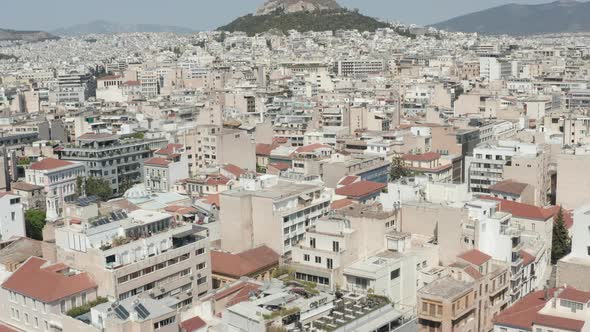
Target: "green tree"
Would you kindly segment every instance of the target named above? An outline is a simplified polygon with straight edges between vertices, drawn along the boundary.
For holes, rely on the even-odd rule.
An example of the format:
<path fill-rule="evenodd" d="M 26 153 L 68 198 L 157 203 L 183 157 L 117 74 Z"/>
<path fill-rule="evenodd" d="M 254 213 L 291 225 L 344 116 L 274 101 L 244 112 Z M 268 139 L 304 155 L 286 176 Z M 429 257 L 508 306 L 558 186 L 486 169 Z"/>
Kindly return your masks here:
<path fill-rule="evenodd" d="M 399 179 L 403 177 L 407 177 L 413 175 L 412 171 L 407 168 L 404 163 L 403 159 L 399 156 L 394 156 L 391 163 L 390 174 L 390 180 L 393 181 Z"/>
<path fill-rule="evenodd" d="M 88 197 L 94 195 L 99 197 L 102 201 L 106 201 L 112 197 L 112 190 L 109 183 L 105 179 L 100 178 L 91 177 L 86 179 L 84 187 L 85 187 L 85 193 Z"/>
<path fill-rule="evenodd" d="M 556 264 L 558 260 L 570 253 L 571 249 L 571 240 L 568 232 L 565 226 L 563 218 L 563 212 L 561 206 L 557 215 L 557 219 L 553 226 L 552 243 L 551 259 L 553 264 Z"/>
<path fill-rule="evenodd" d="M 37 240 L 43 240 L 42 231 L 46 223 L 46 215 L 44 211 L 34 209 L 30 209 L 25 212 L 25 218 L 26 234 L 29 238 Z"/>

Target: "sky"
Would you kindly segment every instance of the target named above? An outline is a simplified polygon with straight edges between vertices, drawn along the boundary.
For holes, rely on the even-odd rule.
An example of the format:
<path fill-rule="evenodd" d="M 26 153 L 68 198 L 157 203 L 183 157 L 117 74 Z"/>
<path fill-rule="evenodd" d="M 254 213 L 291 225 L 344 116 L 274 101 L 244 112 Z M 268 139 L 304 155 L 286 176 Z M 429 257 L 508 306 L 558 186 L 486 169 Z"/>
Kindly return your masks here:
<path fill-rule="evenodd" d="M 253 12 L 265 0 L 102 0 L 98 1 L 88 0 L 0 0 L 0 28 L 24 30 L 51 30 L 82 23 L 86 23 L 99 19 L 122 23 L 146 23 L 181 26 L 201 30 L 210 30 L 230 22 L 236 17 Z M 507 3 L 534 4 L 549 2 L 553 0 L 351 0 L 337 0 L 340 4 L 349 8 L 358 8 L 363 14 L 384 19 L 391 19 L 406 23 L 413 23 L 423 25 L 439 22 L 457 16 Z"/>

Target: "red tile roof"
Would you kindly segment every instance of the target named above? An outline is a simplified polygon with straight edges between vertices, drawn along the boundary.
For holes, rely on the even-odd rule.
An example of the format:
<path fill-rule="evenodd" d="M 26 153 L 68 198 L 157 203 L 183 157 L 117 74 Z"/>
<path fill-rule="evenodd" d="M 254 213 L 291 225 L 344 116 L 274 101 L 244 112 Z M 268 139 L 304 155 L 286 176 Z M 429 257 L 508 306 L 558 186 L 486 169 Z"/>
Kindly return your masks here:
<path fill-rule="evenodd" d="M 301 153 L 306 153 L 315 151 L 315 150 L 324 148 L 331 149 L 331 147 L 327 145 L 316 143 L 315 144 L 305 145 L 307 146 L 298 147 L 296 150 L 296 152 Z"/>
<path fill-rule="evenodd" d="M 477 266 L 480 266 L 487 262 L 492 257 L 476 249 L 472 249 L 458 256 L 458 258 L 460 258 L 468 262 Z"/>
<path fill-rule="evenodd" d="M 214 195 L 209 195 L 205 198 L 202 200 L 204 201 L 208 204 L 217 206 L 219 209 L 220 205 L 220 195 L 218 194 L 212 194 Z"/>
<path fill-rule="evenodd" d="M 361 182 L 356 182 L 347 186 L 336 189 L 336 194 L 339 195 L 346 196 L 350 198 L 360 198 L 379 191 L 386 187 L 386 184 L 376 182 L 368 181 L 359 181 Z"/>
<path fill-rule="evenodd" d="M 180 322 L 180 326 L 183 332 L 190 332 L 195 331 L 207 326 L 207 325 L 208 324 L 199 317 L 197 316 L 190 319 Z"/>
<path fill-rule="evenodd" d="M 586 323 L 582 320 L 579 320 L 561 317 L 545 315 L 541 314 L 537 314 L 533 321 L 534 324 L 559 329 L 571 331 L 581 331 Z"/>
<path fill-rule="evenodd" d="M 246 170 L 243 169 L 235 165 L 231 164 L 228 164 L 224 166 L 223 169 L 232 174 L 236 177 L 238 178 L 242 175 L 246 173 Z"/>
<path fill-rule="evenodd" d="M 570 287 L 566 287 L 558 296 L 558 298 L 572 301 L 585 304 L 590 301 L 590 292 L 586 292 Z"/>
<path fill-rule="evenodd" d="M 251 276 L 257 273 L 273 266 L 278 265 L 280 256 L 267 246 L 263 246 L 235 254 L 227 253 L 216 251 L 211 251 L 211 255 L 212 273 L 232 277 L 237 279 L 243 276 Z"/>
<path fill-rule="evenodd" d="M 513 201 L 501 199 L 489 196 L 480 196 L 481 199 L 492 200 L 500 202 L 499 207 L 499 211 L 511 213 L 515 217 L 527 219 L 547 220 L 553 217 L 554 213 L 553 209 L 543 208 L 528 204 L 515 202 Z"/>
<path fill-rule="evenodd" d="M 283 163 L 279 162 L 280 163 L 273 163 L 269 164 L 269 166 L 274 168 L 280 171 L 284 171 L 289 169 L 290 167 L 291 169 L 291 165 L 287 163 Z"/>
<path fill-rule="evenodd" d="M 351 184 L 355 182 L 360 179 L 358 176 L 347 176 L 343 178 L 342 178 L 338 184 L 339 185 L 346 186 Z"/>
<path fill-rule="evenodd" d="M 213 297 L 216 301 L 223 299 L 231 295 L 235 294 L 244 289 L 249 289 L 247 290 L 253 291 L 257 290 L 261 287 L 260 286 L 249 282 L 241 282 L 238 284 L 234 285 L 215 294 Z"/>
<path fill-rule="evenodd" d="M 355 203 L 354 202 L 354 201 L 346 198 L 344 199 L 337 200 L 331 203 L 331 208 L 332 210 L 336 210 L 341 209 L 348 206 Z"/>
<path fill-rule="evenodd" d="M 51 158 L 47 158 L 40 161 L 33 163 L 30 167 L 31 169 L 36 170 L 51 170 L 69 166 L 75 164 L 72 162 Z"/>
<path fill-rule="evenodd" d="M 44 266 L 49 261 L 36 257 L 31 257 L 12 274 L 2 285 L 2 287 L 15 292 L 41 301 L 45 303 L 53 302 L 82 292 L 96 289 L 97 285 L 86 272 L 68 276 L 60 272 L 68 268 L 63 264 L 59 264 Z"/>
<path fill-rule="evenodd" d="M 468 266 L 463 270 L 474 279 L 477 280 L 481 279 L 483 276 L 481 273 L 472 266 Z"/>
<path fill-rule="evenodd" d="M 573 211 L 564 209 L 562 209 L 563 219 L 564 224 L 567 229 L 571 229 L 571 226 L 572 228 L 574 222 L 573 217 Z M 551 208 L 554 214 L 554 223 L 556 223 L 558 217 L 559 211 L 561 207 L 559 206 L 554 206 Z"/>
<path fill-rule="evenodd" d="M 168 166 L 171 162 L 168 160 L 164 158 L 158 157 L 154 157 L 145 161 L 144 164 L 152 166 L 157 166 L 164 167 Z"/>
<path fill-rule="evenodd" d="M 273 148 L 273 146 L 269 144 L 259 143 L 257 144 L 256 145 L 256 155 L 265 156 L 270 156 L 270 154 Z"/>
<path fill-rule="evenodd" d="M 494 324 L 521 329 L 530 331 L 532 328 L 532 324 L 539 310 L 541 310 L 553 295 L 555 289 L 550 289 L 548 292 L 548 299 L 545 299 L 543 290 L 534 292 L 527 295 L 499 314 L 494 319 Z"/>
<path fill-rule="evenodd" d="M 230 179 L 220 174 L 216 174 L 214 175 L 209 175 L 206 180 L 205 183 L 206 185 L 210 185 L 214 186 L 215 185 L 226 185 L 229 181 L 230 183 Z"/>
<path fill-rule="evenodd" d="M 428 153 L 420 154 L 404 154 L 402 157 L 403 160 L 412 161 L 424 162 L 437 160 L 442 156 L 438 153 L 434 152 L 426 152 Z"/>
<path fill-rule="evenodd" d="M 534 262 L 536 257 L 523 250 L 521 250 L 520 253 L 520 255 L 523 260 L 523 266 L 526 266 Z"/>
<path fill-rule="evenodd" d="M 11 328 L 5 325 L 0 324 L 0 332 L 17 332 L 18 330 Z"/>
<path fill-rule="evenodd" d="M 184 145 L 180 144 L 168 144 L 166 147 L 159 150 L 155 152 L 155 154 L 162 155 L 170 155 L 176 153 L 184 147 Z"/>
<path fill-rule="evenodd" d="M 490 186 L 489 189 L 490 191 L 504 193 L 517 196 L 521 195 L 528 185 L 529 184 L 513 181 L 515 180 L 507 179 L 509 180 L 502 181 Z"/>

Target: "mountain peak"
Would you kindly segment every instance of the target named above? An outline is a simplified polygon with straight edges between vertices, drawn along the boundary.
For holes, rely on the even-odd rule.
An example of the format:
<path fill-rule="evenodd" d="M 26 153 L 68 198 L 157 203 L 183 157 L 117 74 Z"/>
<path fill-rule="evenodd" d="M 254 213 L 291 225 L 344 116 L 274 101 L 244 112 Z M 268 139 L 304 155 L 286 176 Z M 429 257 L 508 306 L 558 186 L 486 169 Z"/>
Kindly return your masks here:
<path fill-rule="evenodd" d="M 332 10 L 339 9 L 343 8 L 334 0 L 267 0 L 264 4 L 257 9 L 256 15 L 266 15 L 274 12 L 277 10 L 281 10 L 287 13 L 291 13 L 303 11 Z"/>

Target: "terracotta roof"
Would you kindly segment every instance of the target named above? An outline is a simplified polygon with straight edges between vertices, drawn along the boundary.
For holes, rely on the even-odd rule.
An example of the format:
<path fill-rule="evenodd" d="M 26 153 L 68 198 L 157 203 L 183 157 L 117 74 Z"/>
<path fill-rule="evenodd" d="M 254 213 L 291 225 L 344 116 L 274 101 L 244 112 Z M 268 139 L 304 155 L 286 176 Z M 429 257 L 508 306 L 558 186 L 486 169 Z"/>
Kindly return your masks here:
<path fill-rule="evenodd" d="M 60 272 L 68 268 L 65 264 L 59 264 L 44 266 L 49 261 L 36 257 L 31 257 L 12 274 L 2 285 L 2 287 L 15 292 L 41 301 L 47 303 L 53 302 L 61 299 L 66 298 L 84 291 L 96 289 L 97 285 L 88 274 L 84 272 L 69 276 Z"/>
<path fill-rule="evenodd" d="M 72 162 L 51 158 L 47 158 L 40 161 L 33 163 L 30 167 L 31 169 L 36 170 L 51 170 L 69 166 L 75 164 Z"/>
<path fill-rule="evenodd" d="M 585 304 L 590 301 L 590 292 L 586 292 L 570 287 L 566 287 L 558 296 L 558 298 L 572 301 Z"/>
<path fill-rule="evenodd" d="M 214 205 L 218 207 L 220 207 L 220 195 L 218 194 L 211 194 L 213 195 L 209 195 L 203 199 L 207 204 Z"/>
<path fill-rule="evenodd" d="M 487 262 L 492 257 L 476 249 L 472 249 L 458 256 L 458 258 L 460 258 L 468 262 L 477 266 L 480 266 Z"/>
<path fill-rule="evenodd" d="M 123 83 L 123 85 L 130 86 L 136 86 L 140 85 L 140 82 L 135 80 L 130 80 L 132 81 L 127 81 Z"/>
<path fill-rule="evenodd" d="M 164 210 L 168 212 L 180 214 L 184 214 L 197 213 L 198 211 L 194 208 L 189 206 L 171 205 L 164 208 Z"/>
<path fill-rule="evenodd" d="M 562 211 L 563 217 L 563 221 L 565 225 L 566 228 L 569 229 L 572 227 L 574 222 L 573 217 L 573 211 L 563 208 Z M 559 206 L 554 206 L 551 208 L 554 214 L 554 223 L 556 223 L 558 217 L 559 211 L 561 207 Z"/>
<path fill-rule="evenodd" d="M 339 195 L 346 196 L 350 198 L 359 198 L 376 192 L 381 190 L 386 187 L 386 184 L 376 182 L 368 181 L 359 181 L 361 182 L 356 182 L 347 186 L 336 189 L 336 194 Z"/>
<path fill-rule="evenodd" d="M 523 266 L 526 266 L 534 262 L 535 261 L 535 257 L 524 250 L 520 250 L 520 255 L 523 260 Z"/>
<path fill-rule="evenodd" d="M 249 276 L 278 264 L 280 256 L 267 246 L 263 246 L 235 254 L 227 253 L 211 250 L 211 255 L 212 273 L 232 277 L 237 279 L 243 276 Z"/>
<path fill-rule="evenodd" d="M 539 314 L 537 314 L 533 320 L 533 324 L 559 329 L 571 331 L 581 331 L 585 324 L 584 320 L 579 320 L 561 317 Z"/>
<path fill-rule="evenodd" d="M 506 326 L 530 331 L 532 328 L 532 324 L 539 310 L 541 310 L 552 296 L 556 289 L 550 289 L 548 292 L 548 299 L 545 299 L 543 290 L 534 292 L 527 295 L 499 314 L 494 319 L 494 323 L 498 325 Z"/>
<path fill-rule="evenodd" d="M 242 175 L 246 173 L 246 170 L 243 169 L 235 165 L 231 164 L 228 164 L 224 166 L 223 169 L 232 174 L 238 178 Z"/>
<path fill-rule="evenodd" d="M 16 332 L 19 330 L 14 329 L 2 324 L 0 324 L 0 332 Z"/>
<path fill-rule="evenodd" d="M 348 206 L 355 203 L 354 202 L 354 201 L 346 198 L 344 199 L 337 200 L 331 203 L 331 208 L 332 210 L 336 210 L 341 209 Z"/>
<path fill-rule="evenodd" d="M 235 285 L 232 286 L 226 289 L 224 289 L 217 293 L 213 296 L 214 300 L 220 300 L 225 298 L 231 295 L 235 294 L 244 289 L 247 289 L 253 291 L 257 290 L 261 287 L 260 286 L 249 282 L 240 282 L 239 284 Z"/>
<path fill-rule="evenodd" d="M 489 196 L 480 196 L 481 199 L 492 200 L 500 202 L 499 207 L 499 211 L 511 213 L 515 217 L 529 219 L 546 220 L 553 217 L 554 213 L 553 209 L 543 208 L 528 204 L 515 202 L 513 201 L 501 199 Z"/>
<path fill-rule="evenodd" d="M 166 147 L 156 151 L 155 154 L 162 155 L 170 155 L 176 153 L 185 146 L 181 144 L 168 144 Z"/>
<path fill-rule="evenodd" d="M 207 326 L 207 325 L 208 324 L 199 317 L 197 316 L 190 319 L 180 322 L 180 326 L 183 332 L 190 332 L 195 331 Z"/>
<path fill-rule="evenodd" d="M 472 266 L 468 266 L 463 270 L 474 279 L 477 280 L 482 278 L 483 276 L 481 273 Z"/>
<path fill-rule="evenodd" d="M 207 185 L 226 185 L 229 181 L 230 183 L 230 179 L 220 174 L 217 174 L 213 175 L 209 175 L 206 180 L 205 183 Z"/>
<path fill-rule="evenodd" d="M 257 144 L 256 145 L 256 155 L 266 156 L 270 156 L 270 154 L 273 148 L 273 146 L 269 144 L 259 143 Z"/>
<path fill-rule="evenodd" d="M 528 185 L 529 184 L 514 181 L 514 180 L 509 179 L 504 181 L 499 182 L 489 187 L 489 191 L 504 193 L 517 196 L 521 195 Z"/>
<path fill-rule="evenodd" d="M 111 80 L 118 79 L 122 77 L 121 75 L 108 75 L 101 77 L 96 80 L 102 81 L 100 80 Z"/>
<path fill-rule="evenodd" d="M 158 157 L 154 157 L 145 161 L 144 164 L 152 166 L 157 166 L 164 167 L 168 166 L 171 162 L 168 160 L 164 158 Z"/>
<path fill-rule="evenodd" d="M 339 185 L 346 186 L 351 184 L 355 182 L 361 178 L 357 176 L 347 176 L 343 178 L 342 178 L 338 184 Z"/>
<path fill-rule="evenodd" d="M 442 156 L 438 153 L 434 152 L 426 152 L 428 153 L 420 154 L 404 154 L 402 157 L 403 160 L 412 161 L 418 161 L 420 162 L 433 161 L 438 159 Z"/>
<path fill-rule="evenodd" d="M 315 144 L 305 145 L 307 146 L 298 147 L 295 152 L 302 153 L 312 152 L 318 149 L 326 148 L 331 149 L 331 147 L 327 145 L 316 143 Z"/>
<path fill-rule="evenodd" d="M 270 163 L 268 166 L 272 167 L 280 171 L 284 171 L 289 169 L 290 167 L 291 169 L 291 165 L 287 163 L 283 163 L 280 162 L 276 163 Z"/>

